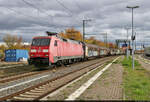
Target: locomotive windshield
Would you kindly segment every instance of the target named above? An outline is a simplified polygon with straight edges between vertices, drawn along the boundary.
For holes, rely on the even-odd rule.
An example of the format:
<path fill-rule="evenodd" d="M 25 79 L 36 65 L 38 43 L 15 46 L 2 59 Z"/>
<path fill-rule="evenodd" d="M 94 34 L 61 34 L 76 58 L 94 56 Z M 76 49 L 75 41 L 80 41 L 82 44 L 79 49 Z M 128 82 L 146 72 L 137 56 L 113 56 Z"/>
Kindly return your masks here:
<path fill-rule="evenodd" d="M 50 43 L 50 39 L 46 38 L 40 38 L 36 39 L 33 39 L 32 44 L 32 46 L 48 46 Z"/>

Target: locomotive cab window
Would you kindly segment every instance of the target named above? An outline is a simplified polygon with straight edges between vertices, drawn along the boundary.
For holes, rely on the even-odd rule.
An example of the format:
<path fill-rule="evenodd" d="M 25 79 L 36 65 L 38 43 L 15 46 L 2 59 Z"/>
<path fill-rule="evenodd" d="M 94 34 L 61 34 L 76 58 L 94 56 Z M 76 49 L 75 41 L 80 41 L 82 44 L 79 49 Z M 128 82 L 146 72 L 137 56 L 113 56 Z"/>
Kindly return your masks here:
<path fill-rule="evenodd" d="M 32 46 L 49 46 L 50 44 L 50 39 L 46 38 L 36 38 L 38 39 L 33 39 L 32 44 Z"/>
<path fill-rule="evenodd" d="M 54 46 L 57 46 L 57 41 L 55 39 Z"/>

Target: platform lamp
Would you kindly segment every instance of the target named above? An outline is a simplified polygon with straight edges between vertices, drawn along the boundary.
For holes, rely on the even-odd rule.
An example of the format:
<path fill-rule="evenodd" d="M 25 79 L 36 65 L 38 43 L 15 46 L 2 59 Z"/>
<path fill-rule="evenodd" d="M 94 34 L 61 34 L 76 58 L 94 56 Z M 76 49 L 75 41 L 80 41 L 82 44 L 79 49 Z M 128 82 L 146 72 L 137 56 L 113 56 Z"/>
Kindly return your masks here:
<path fill-rule="evenodd" d="M 130 6 L 125 7 L 128 8 L 132 10 L 132 37 L 131 35 L 132 45 L 132 67 L 134 70 L 134 44 L 135 36 L 133 34 L 134 34 L 133 23 L 133 9 L 138 8 L 140 7 L 138 6 L 131 6 L 133 7 Z"/>

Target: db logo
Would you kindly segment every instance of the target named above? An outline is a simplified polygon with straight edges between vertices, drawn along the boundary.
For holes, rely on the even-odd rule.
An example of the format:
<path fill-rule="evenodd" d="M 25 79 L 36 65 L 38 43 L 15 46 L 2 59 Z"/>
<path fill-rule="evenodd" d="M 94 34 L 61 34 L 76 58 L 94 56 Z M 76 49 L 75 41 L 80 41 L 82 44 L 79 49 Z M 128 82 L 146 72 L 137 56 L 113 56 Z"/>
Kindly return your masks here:
<path fill-rule="evenodd" d="M 41 52 L 42 51 L 40 47 L 38 51 L 39 52 Z"/>

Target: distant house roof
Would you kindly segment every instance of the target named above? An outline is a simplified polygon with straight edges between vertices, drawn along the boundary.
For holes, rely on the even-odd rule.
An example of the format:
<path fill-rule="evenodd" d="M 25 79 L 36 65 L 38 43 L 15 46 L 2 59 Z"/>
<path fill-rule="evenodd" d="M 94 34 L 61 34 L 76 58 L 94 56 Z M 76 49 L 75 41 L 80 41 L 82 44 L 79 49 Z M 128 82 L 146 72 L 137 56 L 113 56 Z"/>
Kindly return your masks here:
<path fill-rule="evenodd" d="M 27 42 L 23 42 L 22 45 L 30 45 L 32 43 Z"/>

